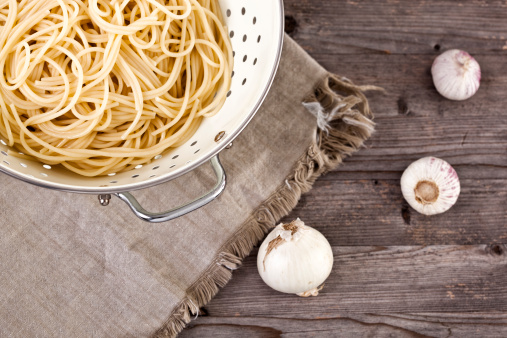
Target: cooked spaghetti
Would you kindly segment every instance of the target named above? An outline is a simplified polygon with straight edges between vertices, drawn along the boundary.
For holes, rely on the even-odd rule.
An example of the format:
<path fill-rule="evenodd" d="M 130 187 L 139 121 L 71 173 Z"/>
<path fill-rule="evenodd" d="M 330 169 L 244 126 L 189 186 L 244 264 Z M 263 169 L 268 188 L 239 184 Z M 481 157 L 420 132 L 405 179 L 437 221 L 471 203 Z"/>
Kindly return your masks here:
<path fill-rule="evenodd" d="M 217 0 L 0 0 L 0 134 L 10 146 L 17 150 L 10 153 L 15 156 L 27 156 L 47 164 L 60 164 L 72 171 L 85 176 L 96 176 L 125 171 L 140 164 L 148 163 L 156 156 L 171 148 L 180 146 L 194 134 L 203 118 L 214 115 L 223 105 L 229 88 L 232 69 L 232 49 Z"/>

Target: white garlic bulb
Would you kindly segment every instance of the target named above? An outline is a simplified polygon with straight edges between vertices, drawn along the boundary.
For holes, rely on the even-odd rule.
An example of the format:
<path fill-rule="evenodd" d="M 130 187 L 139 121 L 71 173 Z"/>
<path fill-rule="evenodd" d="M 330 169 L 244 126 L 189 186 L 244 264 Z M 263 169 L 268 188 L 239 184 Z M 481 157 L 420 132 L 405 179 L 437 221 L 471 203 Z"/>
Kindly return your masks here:
<path fill-rule="evenodd" d="M 279 224 L 266 238 L 260 247 L 257 259 L 257 265 L 260 276 L 267 285 L 278 291 L 286 293 L 294 293 L 304 297 L 319 295 L 320 287 L 330 274 L 333 264 L 333 255 L 331 247 L 326 238 L 318 231 L 306 225 L 299 219 L 287 224 Z"/>
<path fill-rule="evenodd" d="M 479 64 L 471 55 L 464 51 L 453 49 L 445 52 L 438 56 L 434 61 L 431 70 L 434 84 L 438 92 L 443 96 L 451 100 L 464 100 L 469 98 L 475 94 L 479 88 L 481 77 L 481 70 Z"/>
<path fill-rule="evenodd" d="M 406 168 L 401 178 L 401 190 L 406 201 L 417 211 L 422 214 L 431 215 L 442 213 L 451 208 L 456 202 L 460 193 L 460 182 L 457 174 L 450 164 L 443 160 L 433 157 L 425 157 L 414 162 Z"/>

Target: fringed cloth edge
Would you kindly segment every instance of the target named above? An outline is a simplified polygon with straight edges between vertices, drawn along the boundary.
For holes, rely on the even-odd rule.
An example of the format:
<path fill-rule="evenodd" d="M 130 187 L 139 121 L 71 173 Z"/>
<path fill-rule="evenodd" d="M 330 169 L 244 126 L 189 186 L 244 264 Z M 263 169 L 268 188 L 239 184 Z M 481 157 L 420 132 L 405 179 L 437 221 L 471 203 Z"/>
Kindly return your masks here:
<path fill-rule="evenodd" d="M 278 221 L 289 213 L 296 205 L 302 194 L 308 192 L 318 177 L 339 165 L 343 159 L 359 149 L 374 131 L 373 115 L 363 92 L 369 90 L 380 90 L 374 86 L 356 86 L 350 80 L 329 74 L 308 98 L 302 104 L 317 118 L 318 128 L 313 143 L 295 165 L 293 171 L 268 199 L 255 210 L 229 242 L 222 247 L 214 262 L 188 290 L 186 296 L 171 314 L 167 321 L 153 336 L 157 337 L 175 337 L 199 313 L 199 309 L 205 305 L 216 295 L 220 288 L 224 287 L 232 277 L 232 271 L 238 268 L 243 260 L 253 248 Z"/>

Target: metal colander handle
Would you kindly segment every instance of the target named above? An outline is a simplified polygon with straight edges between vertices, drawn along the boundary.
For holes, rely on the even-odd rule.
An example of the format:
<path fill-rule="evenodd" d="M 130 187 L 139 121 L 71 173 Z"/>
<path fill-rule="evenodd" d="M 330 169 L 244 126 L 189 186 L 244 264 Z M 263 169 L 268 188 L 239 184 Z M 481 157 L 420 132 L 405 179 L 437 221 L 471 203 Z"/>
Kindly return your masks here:
<path fill-rule="evenodd" d="M 197 209 L 207 204 L 212 201 L 222 193 L 226 185 L 226 175 L 217 155 L 210 159 L 210 163 L 213 169 L 217 179 L 217 182 L 211 190 L 200 197 L 185 204 L 169 210 L 169 211 L 158 213 L 153 213 L 148 211 L 142 207 L 134 196 L 128 192 L 115 193 L 115 195 L 123 201 L 129 206 L 136 216 L 145 221 L 153 223 L 159 223 L 171 220 L 184 215 Z M 102 195 L 98 198 L 102 200 L 103 196 Z"/>

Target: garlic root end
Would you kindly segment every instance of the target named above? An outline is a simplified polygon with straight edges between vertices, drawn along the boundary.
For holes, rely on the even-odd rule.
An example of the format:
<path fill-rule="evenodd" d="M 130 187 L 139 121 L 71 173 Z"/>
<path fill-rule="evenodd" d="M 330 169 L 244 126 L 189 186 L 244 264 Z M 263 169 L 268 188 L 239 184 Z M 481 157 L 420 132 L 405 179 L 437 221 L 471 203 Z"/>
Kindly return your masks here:
<path fill-rule="evenodd" d="M 427 180 L 423 180 L 418 182 L 414 190 L 416 200 L 420 203 L 425 205 L 434 203 L 438 200 L 439 194 L 439 188 L 435 182 Z"/>
<path fill-rule="evenodd" d="M 324 284 L 323 284 L 320 286 L 307 291 L 301 293 L 297 293 L 298 296 L 303 297 L 309 297 L 314 296 L 314 297 L 319 295 L 319 291 L 323 290 Z"/>

